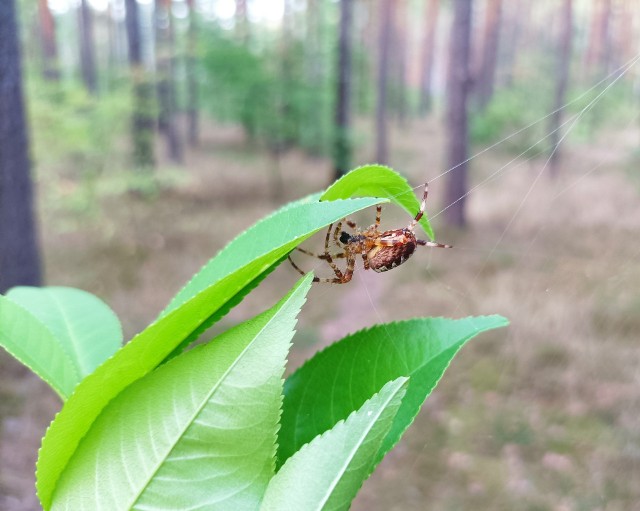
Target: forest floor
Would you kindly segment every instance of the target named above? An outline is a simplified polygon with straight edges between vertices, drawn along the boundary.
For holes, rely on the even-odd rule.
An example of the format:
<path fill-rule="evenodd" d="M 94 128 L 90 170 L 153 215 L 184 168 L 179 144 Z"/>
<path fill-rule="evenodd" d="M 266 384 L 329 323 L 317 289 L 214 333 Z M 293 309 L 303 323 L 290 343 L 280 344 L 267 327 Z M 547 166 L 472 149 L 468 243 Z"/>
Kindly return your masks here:
<path fill-rule="evenodd" d="M 469 228 L 461 232 L 445 228 L 440 215 L 433 221 L 438 241 L 455 244 L 454 250 L 423 249 L 398 269 L 380 275 L 357 270 L 353 282 L 344 286 L 315 285 L 300 319 L 290 366 L 294 367 L 317 348 L 363 326 L 417 316 L 461 316 L 498 313 L 510 318 L 511 327 L 479 337 L 460 353 L 402 441 L 367 482 L 353 505 L 353 510 L 598 510 L 617 511 L 640 510 L 640 351 L 637 346 L 640 318 L 640 188 L 632 158 L 640 133 L 630 130 L 599 133 L 597 139 L 567 143 L 558 178 L 550 179 L 542 158 L 514 163 L 468 196 Z M 229 240 L 282 203 L 325 188 L 331 176 L 328 162 L 291 151 L 276 162 L 260 150 L 247 147 L 239 129 L 210 125 L 204 130 L 200 149 L 189 152 L 185 167 L 161 171 L 174 183 L 150 198 L 121 191 L 115 177 L 105 176 L 87 210 L 79 211 L 70 206 L 82 185 L 39 170 L 41 235 L 48 284 L 80 287 L 101 296 L 121 317 L 127 338 L 147 325 L 186 281 Z M 5 356 L 0 356 L 0 510 L 25 511 L 40 509 L 34 495 L 34 465 L 41 436 L 61 404 L 46 386 Z M 393 130 L 391 163 L 417 187 L 432 179 L 427 210 L 432 216 L 443 208 L 445 179 L 433 179 L 443 169 L 442 140 L 437 121 L 431 119 Z M 217 332 L 266 308 L 293 285 L 299 275 L 285 263 L 213 329 Z M 515 157 L 500 146 L 471 161 L 471 185 L 478 184 Z M 383 226 L 394 227 L 408 223 L 407 215 L 389 205 L 383 215 Z M 320 261 L 299 258 L 299 265 L 329 276 L 331 271 Z M 358 160 L 368 162 L 372 153 L 369 139 L 364 138 Z M 367 210 L 355 220 L 368 225 L 374 212 Z M 317 237 L 308 244 L 318 248 L 323 242 Z"/>

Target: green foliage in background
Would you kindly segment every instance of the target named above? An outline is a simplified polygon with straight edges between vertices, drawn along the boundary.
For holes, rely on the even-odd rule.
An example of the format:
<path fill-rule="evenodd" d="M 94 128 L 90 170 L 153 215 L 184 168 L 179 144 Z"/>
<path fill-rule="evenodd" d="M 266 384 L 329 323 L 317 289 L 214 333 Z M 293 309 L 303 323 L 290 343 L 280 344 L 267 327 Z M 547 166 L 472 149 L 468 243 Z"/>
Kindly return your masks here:
<path fill-rule="evenodd" d="M 405 179 L 387 167 L 369 166 L 354 170 L 321 194 L 287 205 L 243 232 L 200 270 L 153 323 L 122 347 L 119 323 L 108 307 L 90 294 L 65 288 L 17 288 L 0 299 L 0 344 L 31 368 L 56 390 L 65 403 L 45 434 L 37 465 L 37 491 L 44 510 L 117 510 L 163 508 L 247 509 L 347 509 L 364 481 L 406 430 L 458 350 L 477 333 L 507 325 L 505 318 L 490 316 L 458 320 L 421 318 L 384 324 L 349 335 L 315 356 L 283 382 L 285 366 L 298 314 L 311 287 L 313 274 L 306 275 L 274 306 L 189 351 L 186 347 L 241 300 L 301 242 L 345 216 L 388 200 L 414 214 L 419 202 Z M 420 223 L 427 233 L 433 233 L 426 217 Z"/>
<path fill-rule="evenodd" d="M 33 75 L 28 82 L 29 117 L 32 136 L 35 167 L 39 180 L 47 185 L 47 190 L 52 199 L 63 203 L 67 209 L 83 212 L 90 210 L 96 206 L 98 179 L 106 173 L 110 176 L 128 166 L 124 156 L 123 144 L 130 131 L 131 99 L 128 87 L 117 88 L 96 98 L 90 95 L 79 83 L 70 81 L 65 83 L 47 82 Z M 50 170 L 55 169 L 55 176 Z M 47 169 L 46 173 L 39 169 Z"/>
<path fill-rule="evenodd" d="M 273 150 L 279 151 L 294 146 L 300 147 L 312 154 L 325 155 L 329 153 L 333 127 L 331 113 L 333 93 L 331 74 L 326 72 L 317 76 L 305 68 L 304 47 L 301 43 L 293 42 L 283 50 L 274 45 L 265 46 L 258 51 L 238 42 L 220 30 L 208 30 L 203 46 L 203 57 L 202 104 L 216 118 L 223 121 L 240 123 L 250 140 L 259 142 Z"/>

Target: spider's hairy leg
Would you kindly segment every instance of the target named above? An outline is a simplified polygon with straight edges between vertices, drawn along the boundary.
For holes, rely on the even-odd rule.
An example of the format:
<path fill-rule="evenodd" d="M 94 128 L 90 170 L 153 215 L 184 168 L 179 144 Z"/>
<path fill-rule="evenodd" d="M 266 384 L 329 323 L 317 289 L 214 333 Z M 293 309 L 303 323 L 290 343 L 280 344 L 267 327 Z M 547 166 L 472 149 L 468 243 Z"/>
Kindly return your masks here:
<path fill-rule="evenodd" d="M 424 191 L 419 211 L 417 212 L 415 217 L 409 225 L 408 228 L 413 231 L 416 225 L 424 214 L 428 193 L 428 181 L 424 186 Z"/>
<path fill-rule="evenodd" d="M 362 257 L 365 271 L 370 269 L 370 266 L 369 261 L 367 256 L 367 252 L 363 250 L 362 255 L 361 253 Z"/>
<path fill-rule="evenodd" d="M 288 259 L 291 264 L 295 270 L 299 272 L 302 275 L 306 275 L 306 272 L 299 268 L 291 258 L 292 257 L 288 256 Z M 314 282 L 320 282 L 321 280 L 317 277 L 314 276 L 313 281 Z"/>
<path fill-rule="evenodd" d="M 306 255 L 317 258 L 322 260 L 326 260 L 326 255 L 324 254 L 317 254 L 315 253 L 299 247 L 296 247 L 296 250 Z M 342 253 L 333 254 L 332 257 L 337 259 L 344 258 L 346 254 Z"/>
<path fill-rule="evenodd" d="M 416 242 L 419 245 L 438 248 L 453 248 L 453 246 L 451 245 L 438 243 L 436 242 L 428 241 L 417 239 Z"/>
<path fill-rule="evenodd" d="M 337 279 L 343 279 L 343 275 L 341 271 L 338 267 L 333 261 L 331 254 L 329 252 L 329 241 L 331 236 L 332 230 L 334 224 L 332 223 L 328 227 L 325 239 L 325 253 L 324 255 L 326 260 L 333 270 L 336 275 Z"/>
<path fill-rule="evenodd" d="M 376 230 L 379 228 L 381 220 L 382 206 L 383 205 L 377 205 L 376 208 L 376 217 L 374 227 L 375 231 Z"/>
<path fill-rule="evenodd" d="M 333 235 L 334 242 L 335 242 L 337 246 L 340 246 L 340 242 L 339 237 L 342 227 L 342 224 L 346 219 L 337 223 L 334 230 Z"/>

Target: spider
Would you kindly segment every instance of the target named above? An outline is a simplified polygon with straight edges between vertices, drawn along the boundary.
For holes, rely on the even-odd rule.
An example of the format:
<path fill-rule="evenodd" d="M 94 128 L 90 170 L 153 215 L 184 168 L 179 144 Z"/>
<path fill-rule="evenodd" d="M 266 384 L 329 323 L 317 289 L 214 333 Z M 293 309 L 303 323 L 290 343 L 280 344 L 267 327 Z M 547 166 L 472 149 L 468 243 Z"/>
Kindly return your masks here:
<path fill-rule="evenodd" d="M 314 277 L 313 282 L 335 283 L 340 284 L 348 283 L 352 278 L 358 253 L 362 256 L 365 270 L 371 269 L 377 272 L 384 272 L 393 269 L 406 261 L 414 252 L 418 245 L 442 248 L 453 248 L 449 245 L 417 239 L 413 231 L 424 213 L 428 192 L 428 183 L 425 183 L 424 191 L 420 208 L 411 223 L 405 228 L 383 231 L 379 231 L 382 209 L 382 205 L 377 205 L 375 223 L 362 231 L 352 220 L 344 219 L 336 224 L 330 224 L 326 233 L 324 254 L 319 255 L 301 248 L 296 249 L 307 255 L 318 258 L 327 262 L 335 274 L 334 278 L 322 278 Z M 343 251 L 335 254 L 329 253 L 329 243 L 333 233 L 333 241 Z M 333 259 L 346 259 L 346 269 L 342 272 Z M 294 262 L 289 255 L 288 259 L 293 266 L 301 275 L 306 274 Z M 348 225 L 355 233 L 350 234 L 342 229 L 343 224 Z"/>

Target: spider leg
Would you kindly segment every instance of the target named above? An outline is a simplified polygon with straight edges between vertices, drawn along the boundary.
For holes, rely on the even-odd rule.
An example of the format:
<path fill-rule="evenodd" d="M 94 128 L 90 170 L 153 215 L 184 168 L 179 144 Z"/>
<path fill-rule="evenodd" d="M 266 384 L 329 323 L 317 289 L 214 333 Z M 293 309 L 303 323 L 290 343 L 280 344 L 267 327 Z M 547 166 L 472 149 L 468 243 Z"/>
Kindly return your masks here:
<path fill-rule="evenodd" d="M 333 270 L 337 278 L 343 279 L 343 274 L 336 264 L 334 263 L 331 255 L 329 252 L 329 242 L 333 226 L 333 222 L 328 228 L 325 239 L 325 253 L 324 255 L 326 260 Z"/>
<path fill-rule="evenodd" d="M 365 271 L 370 269 L 370 267 L 367 255 L 367 252 L 364 248 L 361 254 L 363 261 Z"/>
<path fill-rule="evenodd" d="M 376 218 L 374 226 L 375 231 L 376 230 L 379 228 L 381 220 L 382 206 L 383 205 L 377 205 L 376 210 Z"/>
<path fill-rule="evenodd" d="M 337 276 L 333 278 L 320 278 L 314 277 L 313 281 L 316 282 L 323 283 L 344 284 L 349 282 L 352 278 L 354 270 L 355 264 L 355 257 L 351 254 L 347 256 L 347 268 L 344 274 L 339 277 Z"/>
<path fill-rule="evenodd" d="M 419 245 L 431 247 L 442 248 L 453 248 L 453 246 L 452 245 L 444 244 L 439 243 L 430 241 L 426 241 L 418 239 L 416 242 Z"/>
<path fill-rule="evenodd" d="M 356 259 L 354 254 L 348 254 L 347 259 L 347 265 L 346 270 L 342 278 L 342 282 L 340 283 L 345 283 L 349 282 L 352 278 L 354 271 Z"/>
<path fill-rule="evenodd" d="M 337 246 L 340 246 L 339 236 L 341 231 L 342 225 L 342 221 L 340 221 L 336 226 L 333 233 L 333 239 Z"/>
<path fill-rule="evenodd" d="M 408 229 L 413 231 L 415 227 L 418 222 L 422 217 L 426 206 L 426 202 L 428 194 L 428 182 L 423 186 L 425 186 L 420 208 L 412 222 L 409 224 Z"/>
<path fill-rule="evenodd" d="M 354 229 L 358 228 L 357 227 L 356 223 L 350 220 L 346 219 L 344 221 L 350 228 Z"/>
<path fill-rule="evenodd" d="M 295 270 L 299 272 L 302 275 L 306 275 L 306 272 L 305 272 L 297 266 L 291 258 L 292 257 L 288 256 L 288 259 L 291 264 Z M 314 276 L 313 281 L 314 282 L 321 282 L 322 280 L 317 277 Z"/>
<path fill-rule="evenodd" d="M 322 260 L 326 260 L 326 255 L 324 254 L 317 254 L 302 248 L 298 247 L 296 247 L 297 250 L 302 253 L 309 256 L 317 258 Z M 342 253 L 333 254 L 332 257 L 337 259 L 344 258 L 346 254 Z"/>

